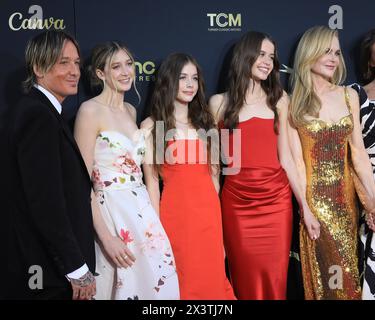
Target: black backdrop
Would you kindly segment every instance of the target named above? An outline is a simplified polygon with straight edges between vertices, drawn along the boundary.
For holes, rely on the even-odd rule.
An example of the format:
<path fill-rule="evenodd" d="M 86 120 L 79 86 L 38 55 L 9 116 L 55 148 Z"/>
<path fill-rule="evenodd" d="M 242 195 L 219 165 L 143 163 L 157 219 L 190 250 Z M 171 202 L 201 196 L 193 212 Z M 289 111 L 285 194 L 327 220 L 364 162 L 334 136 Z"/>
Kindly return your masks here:
<path fill-rule="evenodd" d="M 0 0 L 0 115 L 17 101 L 20 95 L 20 82 L 25 78 L 24 63 L 24 49 L 28 39 L 45 29 L 53 27 L 67 31 L 74 35 L 80 44 L 84 59 L 88 57 L 93 46 L 98 43 L 109 40 L 118 40 L 125 43 L 133 54 L 137 63 L 137 86 L 143 99 L 139 105 L 134 91 L 127 93 L 126 98 L 138 108 L 138 121 L 143 119 L 147 112 L 147 101 L 153 85 L 155 71 L 163 58 L 171 52 L 181 51 L 192 54 L 202 66 L 206 82 L 207 97 L 215 93 L 224 91 L 226 73 L 232 46 L 247 30 L 257 30 L 269 33 L 277 42 L 281 64 L 292 66 L 293 53 L 299 38 L 306 29 L 315 25 L 327 25 L 333 28 L 339 28 L 341 43 L 348 70 L 347 84 L 357 81 L 358 44 L 364 33 L 375 26 L 375 0 L 317 0 L 313 1 L 299 0 L 280 1 L 276 0 L 260 1 L 246 0 L 203 0 L 199 1 L 165 0 L 66 0 L 62 1 L 52 0 Z M 296 259 L 291 259 L 289 283 L 289 298 L 302 298 L 302 291 L 300 283 L 300 269 Z M 82 82 L 78 96 L 68 98 L 64 104 L 64 113 L 73 122 L 76 111 L 81 102 L 90 97 L 90 93 Z M 41 29 L 33 28 L 29 18 L 41 19 Z M 298 228 L 295 228 L 293 248 L 298 252 Z M 286 88 L 288 75 L 282 72 L 282 79 Z M 299 224 L 295 218 L 295 227 Z"/>
<path fill-rule="evenodd" d="M 356 67 L 359 40 L 367 30 L 374 27 L 375 0 L 356 0 L 337 1 L 318 0 L 314 1 L 298 0 L 283 1 L 273 0 L 264 1 L 240 0 L 206 0 L 198 1 L 166 0 L 141 0 L 135 1 L 123 0 L 66 0 L 62 1 L 52 0 L 1 0 L 0 5 L 0 71 L 0 112 L 15 102 L 19 96 L 20 82 L 24 77 L 24 49 L 28 39 L 42 30 L 34 29 L 27 19 L 34 18 L 43 19 L 42 29 L 53 26 L 72 33 L 80 44 L 84 59 L 88 57 L 93 46 L 98 43 L 109 40 L 118 40 L 124 42 L 134 55 L 137 62 L 137 85 L 143 99 L 138 106 L 138 120 L 144 118 L 149 93 L 153 83 L 155 70 L 163 58 L 171 52 L 180 51 L 192 54 L 202 66 L 206 82 L 207 97 L 225 89 L 225 76 L 232 46 L 247 30 L 257 30 L 269 33 L 277 41 L 281 63 L 291 66 L 295 47 L 300 36 L 306 29 L 314 25 L 321 24 L 340 28 L 341 43 L 348 68 L 348 83 L 356 81 Z M 67 99 L 65 109 L 69 118 L 73 117 L 80 103 L 92 94 L 82 84 L 78 96 Z M 137 106 L 138 101 L 133 91 L 125 98 Z M 287 84 L 287 75 L 282 74 L 282 80 Z"/>

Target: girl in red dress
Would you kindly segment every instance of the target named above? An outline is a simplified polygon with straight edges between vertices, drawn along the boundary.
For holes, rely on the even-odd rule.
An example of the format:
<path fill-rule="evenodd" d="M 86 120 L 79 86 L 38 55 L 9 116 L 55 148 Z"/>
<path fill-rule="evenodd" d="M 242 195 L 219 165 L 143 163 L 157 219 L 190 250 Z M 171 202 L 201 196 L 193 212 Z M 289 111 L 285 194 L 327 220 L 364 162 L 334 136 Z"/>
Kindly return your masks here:
<path fill-rule="evenodd" d="M 279 78 L 279 63 L 274 43 L 269 36 L 259 32 L 247 32 L 235 46 L 229 72 L 228 92 L 215 95 L 209 101 L 210 108 L 221 128 L 230 130 L 229 144 L 222 143 L 223 151 L 227 158 L 237 156 L 241 164 L 228 163 L 228 168 L 237 169 L 236 175 L 229 171 L 225 178 L 221 198 L 225 247 L 228 260 L 231 280 L 237 299 L 286 299 L 287 274 L 292 230 L 292 206 L 290 184 L 302 209 L 308 206 L 300 198 L 301 193 L 290 151 L 287 131 L 288 97 L 282 89 Z M 241 144 L 235 144 L 236 137 L 241 134 Z"/>
<path fill-rule="evenodd" d="M 206 140 L 203 133 L 215 128 L 215 122 L 206 105 L 204 94 L 202 74 L 196 60 L 187 54 L 176 53 L 167 57 L 160 67 L 151 102 L 151 116 L 140 125 L 149 132 L 146 159 L 148 164 L 144 166 L 145 181 L 154 207 L 160 214 L 161 221 L 167 233 L 173 249 L 179 281 L 181 299 L 234 299 L 233 291 L 225 273 L 221 212 L 218 194 L 218 165 L 213 165 L 211 147 L 215 147 L 211 139 Z M 160 200 L 159 175 L 163 182 L 163 189 Z"/>

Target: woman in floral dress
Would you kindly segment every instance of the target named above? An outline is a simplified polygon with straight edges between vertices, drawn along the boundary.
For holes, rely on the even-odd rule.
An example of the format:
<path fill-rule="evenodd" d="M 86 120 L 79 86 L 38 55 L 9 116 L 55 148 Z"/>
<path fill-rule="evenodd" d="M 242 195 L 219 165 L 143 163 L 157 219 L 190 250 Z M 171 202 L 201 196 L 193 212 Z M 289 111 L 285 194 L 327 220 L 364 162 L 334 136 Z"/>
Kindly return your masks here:
<path fill-rule="evenodd" d="M 136 109 L 124 100 L 124 94 L 131 88 L 135 74 L 133 58 L 125 47 L 114 41 L 98 46 L 93 50 L 90 70 L 92 86 L 99 85 L 103 88 L 99 95 L 83 103 L 78 111 L 75 127 L 75 137 L 93 181 L 94 191 L 92 202 L 94 225 L 97 236 L 96 245 L 97 299 L 131 300 L 136 299 L 179 299 L 178 280 L 172 251 L 170 243 L 157 215 L 150 202 L 149 196 L 142 180 L 141 166 L 145 152 L 145 133 L 136 126 Z"/>

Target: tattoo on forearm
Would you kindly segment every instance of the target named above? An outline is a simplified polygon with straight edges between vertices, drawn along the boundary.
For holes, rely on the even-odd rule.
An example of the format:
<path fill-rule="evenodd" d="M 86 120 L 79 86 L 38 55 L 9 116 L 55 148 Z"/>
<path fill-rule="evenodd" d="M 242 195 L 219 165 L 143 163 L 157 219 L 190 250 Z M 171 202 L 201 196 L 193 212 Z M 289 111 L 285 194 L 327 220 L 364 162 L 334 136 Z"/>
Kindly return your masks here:
<path fill-rule="evenodd" d="M 95 279 L 92 273 L 90 271 L 88 272 L 80 278 L 78 279 L 74 279 L 70 278 L 72 284 L 76 286 L 83 287 L 85 287 L 91 285 L 95 280 Z"/>

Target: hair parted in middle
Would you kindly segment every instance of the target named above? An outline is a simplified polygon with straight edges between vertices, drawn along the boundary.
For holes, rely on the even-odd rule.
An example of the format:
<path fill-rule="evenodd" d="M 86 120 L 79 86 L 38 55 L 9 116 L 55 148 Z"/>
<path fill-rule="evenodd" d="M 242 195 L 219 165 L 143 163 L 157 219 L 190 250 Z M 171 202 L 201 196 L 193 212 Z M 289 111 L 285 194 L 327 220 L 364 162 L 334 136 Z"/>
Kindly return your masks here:
<path fill-rule="evenodd" d="M 267 105 L 274 113 L 274 129 L 277 133 L 278 115 L 276 106 L 283 94 L 283 90 L 280 82 L 279 69 L 280 65 L 277 53 L 276 45 L 270 36 L 264 33 L 255 31 L 249 31 L 237 42 L 234 48 L 229 70 L 228 79 L 227 99 L 224 111 L 224 127 L 228 129 L 233 130 L 238 125 L 239 119 L 239 114 L 242 107 L 246 102 L 246 95 L 249 89 L 250 80 L 252 77 L 252 67 L 256 61 L 260 54 L 262 43 L 265 40 L 269 40 L 275 47 L 274 64 L 273 68 L 267 79 L 261 82 L 261 86 L 267 96 Z"/>
<path fill-rule="evenodd" d="M 313 79 L 311 70 L 316 61 L 324 55 L 331 46 L 332 41 L 336 36 L 338 39 L 338 31 L 329 28 L 325 26 L 316 26 L 307 30 L 303 35 L 298 44 L 295 54 L 293 72 L 290 80 L 292 89 L 291 93 L 290 114 L 290 118 L 292 126 L 297 126 L 308 122 L 305 118 L 306 115 L 318 118 L 321 106 L 321 102 L 314 90 Z M 339 64 L 332 78 L 328 80 L 335 85 L 339 85 L 346 79 L 346 69 L 344 60 L 342 54 L 339 57 Z"/>
<path fill-rule="evenodd" d="M 154 165 L 157 172 L 160 173 L 160 169 L 155 160 L 156 156 L 156 121 L 162 121 L 164 124 L 165 133 L 172 129 L 176 129 L 175 111 L 175 103 L 179 89 L 179 80 L 183 67 L 191 62 L 197 69 L 198 81 L 198 89 L 196 94 L 188 106 L 188 120 L 196 130 L 203 129 L 207 131 L 216 128 L 215 122 L 213 116 L 209 111 L 205 97 L 205 89 L 202 71 L 198 63 L 191 55 L 183 53 L 172 53 L 162 62 L 157 72 L 155 86 L 151 97 L 150 106 L 150 116 L 155 123 L 152 131 L 154 150 Z M 210 160 L 210 139 L 208 139 L 207 152 Z M 164 141 L 164 151 L 167 145 L 167 141 Z"/>
<path fill-rule="evenodd" d="M 125 45 L 119 42 L 113 41 L 109 41 L 98 45 L 93 48 L 91 55 L 91 59 L 90 64 L 87 68 L 87 72 L 89 77 L 92 90 L 94 90 L 99 87 L 99 88 L 103 89 L 105 84 L 97 75 L 97 70 L 104 71 L 106 65 L 111 65 L 113 58 L 116 53 L 120 51 L 124 51 L 129 57 L 133 63 L 133 67 L 135 70 L 135 61 L 132 55 Z M 133 80 L 133 84 L 134 88 L 139 100 L 140 100 L 140 96 L 138 91 L 136 87 L 135 78 L 134 76 Z"/>

